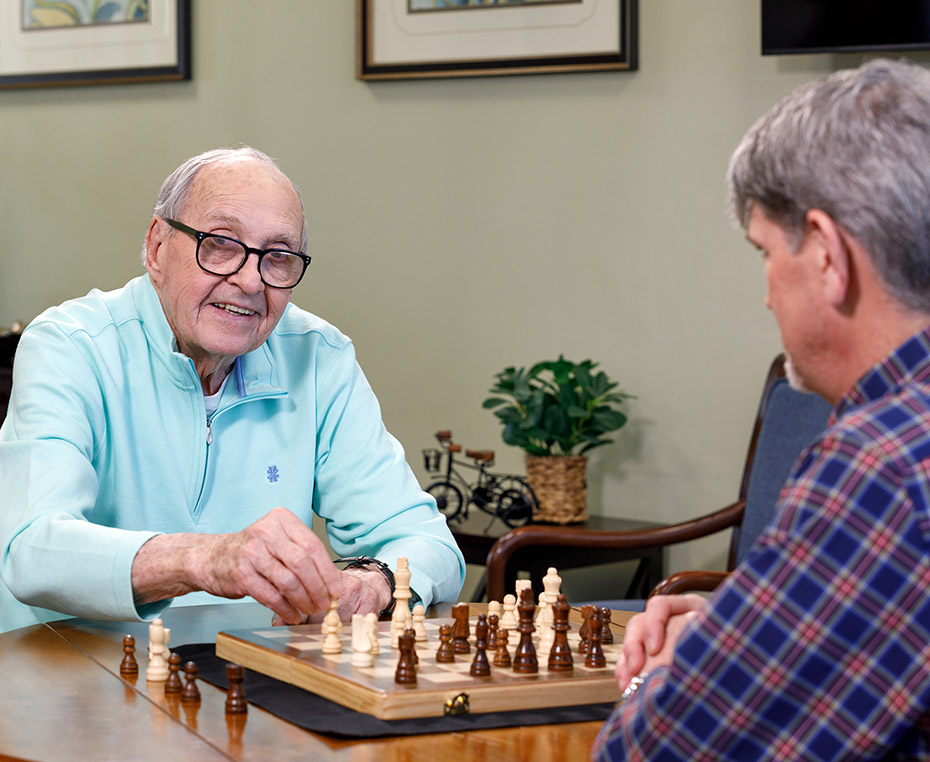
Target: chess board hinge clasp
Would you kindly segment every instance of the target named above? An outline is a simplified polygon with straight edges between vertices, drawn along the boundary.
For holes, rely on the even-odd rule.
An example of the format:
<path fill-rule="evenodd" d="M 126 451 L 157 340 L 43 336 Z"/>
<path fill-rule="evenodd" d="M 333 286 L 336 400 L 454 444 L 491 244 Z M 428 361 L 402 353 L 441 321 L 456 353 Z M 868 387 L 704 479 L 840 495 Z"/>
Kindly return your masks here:
<path fill-rule="evenodd" d="M 456 716 L 470 714 L 470 701 L 467 693 L 463 692 L 445 701 L 443 712 L 444 716 Z"/>

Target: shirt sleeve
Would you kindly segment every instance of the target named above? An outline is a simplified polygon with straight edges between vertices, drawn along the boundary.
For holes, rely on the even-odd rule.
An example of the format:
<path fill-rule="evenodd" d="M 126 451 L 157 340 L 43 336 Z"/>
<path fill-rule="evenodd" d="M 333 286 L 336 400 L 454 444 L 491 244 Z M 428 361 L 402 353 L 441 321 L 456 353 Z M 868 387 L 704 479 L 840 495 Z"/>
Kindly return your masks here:
<path fill-rule="evenodd" d="M 930 580 L 926 509 L 915 509 L 909 479 L 866 443 L 838 435 L 805 454 L 782 494 L 776 522 L 764 532 L 747 559 L 715 594 L 680 639 L 671 666 L 654 671 L 632 699 L 618 706 L 600 733 L 591 755 L 596 760 L 806 760 L 882 759 L 893 749 L 909 758 L 927 758 L 927 732 L 918 728 L 930 702 L 930 600 L 926 594 Z"/>
<path fill-rule="evenodd" d="M 398 556 L 407 557 L 411 574 L 411 587 L 426 607 L 433 601 L 456 600 L 464 580 L 464 560 L 433 498 L 421 489 L 406 460 L 402 445 L 385 429 L 377 399 L 356 361 L 352 344 L 347 344 L 322 376 L 317 391 L 317 451 L 314 511 L 325 520 L 330 542 L 335 552 L 342 556 L 366 555 L 379 558 L 395 569 Z"/>
<path fill-rule="evenodd" d="M 21 618 L 26 612 L 12 601 L 71 615 L 133 620 L 167 607 L 168 601 L 141 611 L 134 606 L 131 585 L 131 565 L 138 548 L 155 533 L 105 527 L 91 519 L 100 485 L 91 460 L 100 442 L 98 432 L 103 420 L 99 385 L 87 359 L 69 338 L 48 322 L 26 328 L 18 347 L 14 369 L 14 388 L 9 414 L 0 432 L 0 489 L 4 506 L 0 519 L 0 630 L 31 623 Z"/>

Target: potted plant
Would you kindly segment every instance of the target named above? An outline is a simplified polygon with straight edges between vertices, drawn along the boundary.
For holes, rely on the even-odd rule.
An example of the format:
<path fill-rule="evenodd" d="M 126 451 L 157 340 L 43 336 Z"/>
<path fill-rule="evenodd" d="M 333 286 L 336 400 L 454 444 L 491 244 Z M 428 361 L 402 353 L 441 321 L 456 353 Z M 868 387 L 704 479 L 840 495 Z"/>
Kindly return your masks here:
<path fill-rule="evenodd" d="M 560 355 L 558 360 L 537 363 L 528 369 L 509 367 L 498 374 L 482 407 L 492 409 L 503 425 L 502 437 L 505 443 L 522 448 L 526 452 L 527 479 L 539 503 L 536 520 L 560 523 L 572 523 L 586 520 L 586 452 L 614 441 L 607 435 L 626 425 L 627 417 L 620 409 L 624 401 L 633 396 L 617 390 L 618 383 L 613 381 L 590 360 L 575 364 Z"/>

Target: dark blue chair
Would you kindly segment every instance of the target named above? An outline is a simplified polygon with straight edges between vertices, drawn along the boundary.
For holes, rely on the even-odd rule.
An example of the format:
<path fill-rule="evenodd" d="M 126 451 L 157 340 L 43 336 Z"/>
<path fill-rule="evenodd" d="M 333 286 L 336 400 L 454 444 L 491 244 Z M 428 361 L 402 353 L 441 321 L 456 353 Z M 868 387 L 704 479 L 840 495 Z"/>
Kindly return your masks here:
<path fill-rule="evenodd" d="M 727 567 L 730 571 L 743 559 L 761 530 L 772 520 L 778 496 L 799 453 L 823 431 L 832 408 L 819 396 L 794 391 L 786 381 L 783 354 L 772 362 L 764 387 L 750 441 L 737 501 L 713 513 L 685 522 L 664 527 L 630 532 L 610 532 L 532 524 L 512 530 L 498 540 L 489 553 L 487 565 L 488 600 L 501 600 L 503 596 L 504 572 L 511 555 L 521 548 L 529 546 L 566 546 L 603 549 L 640 548 L 672 545 L 706 536 L 731 527 L 732 533 Z M 679 572 L 661 581 L 651 594 L 665 594 L 690 590 L 711 590 L 728 572 Z M 625 599 L 595 602 L 617 610 L 642 610 L 646 601 Z"/>

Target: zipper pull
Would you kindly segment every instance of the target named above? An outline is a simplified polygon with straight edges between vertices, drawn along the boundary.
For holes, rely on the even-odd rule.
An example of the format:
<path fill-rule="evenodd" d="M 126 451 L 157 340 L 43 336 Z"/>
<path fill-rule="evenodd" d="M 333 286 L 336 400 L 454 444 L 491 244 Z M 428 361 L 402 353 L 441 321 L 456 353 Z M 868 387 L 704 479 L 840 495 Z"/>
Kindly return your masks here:
<path fill-rule="evenodd" d="M 212 444 L 212 420 L 211 416 L 207 416 L 206 421 L 207 429 L 207 433 L 206 442 L 208 446 Z"/>

